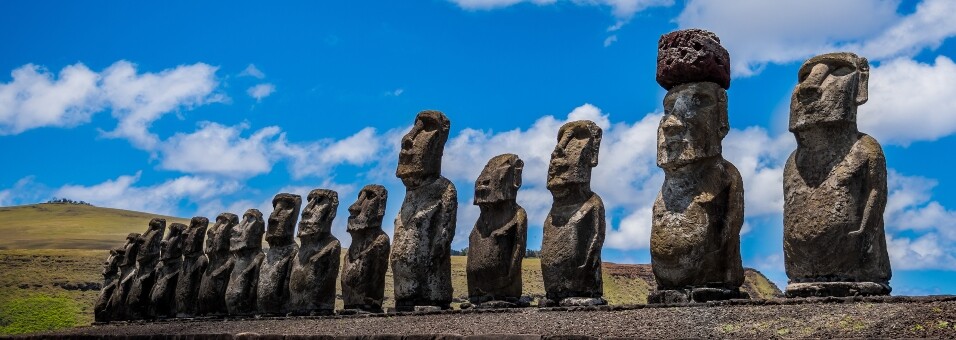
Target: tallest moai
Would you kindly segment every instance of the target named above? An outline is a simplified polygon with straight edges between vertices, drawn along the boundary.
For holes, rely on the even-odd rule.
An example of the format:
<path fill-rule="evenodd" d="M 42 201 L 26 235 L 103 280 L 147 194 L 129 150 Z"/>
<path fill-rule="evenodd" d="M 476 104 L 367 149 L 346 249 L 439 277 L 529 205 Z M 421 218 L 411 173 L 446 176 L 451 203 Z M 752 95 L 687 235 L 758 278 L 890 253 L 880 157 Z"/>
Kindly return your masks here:
<path fill-rule="evenodd" d="M 788 297 L 871 295 L 887 295 L 892 290 L 888 284 L 891 273 L 885 238 L 883 215 L 887 199 L 887 187 L 885 157 L 876 139 L 858 131 L 856 122 L 857 108 L 868 100 L 869 63 L 866 59 L 851 53 L 830 53 L 811 58 L 802 65 L 798 74 L 799 83 L 792 94 L 789 129 L 795 135 L 798 146 L 789 157 L 784 170 L 784 250 L 786 269 L 790 282 L 786 290 Z"/>

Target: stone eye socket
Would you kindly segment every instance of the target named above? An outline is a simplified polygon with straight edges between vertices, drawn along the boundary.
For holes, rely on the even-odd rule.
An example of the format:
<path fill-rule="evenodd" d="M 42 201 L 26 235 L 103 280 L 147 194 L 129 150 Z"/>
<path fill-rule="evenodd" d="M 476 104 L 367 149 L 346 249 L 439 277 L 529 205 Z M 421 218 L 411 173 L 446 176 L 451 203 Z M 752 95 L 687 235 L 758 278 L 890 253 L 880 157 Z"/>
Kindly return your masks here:
<path fill-rule="evenodd" d="M 836 69 L 832 72 L 829 74 L 836 76 L 844 76 L 849 74 L 853 72 L 854 70 L 851 66 L 845 65 L 841 65 L 836 67 Z"/>
<path fill-rule="evenodd" d="M 422 119 L 421 122 L 421 126 L 424 131 L 430 132 L 434 131 L 438 129 L 438 125 L 435 121 L 428 119 Z"/>

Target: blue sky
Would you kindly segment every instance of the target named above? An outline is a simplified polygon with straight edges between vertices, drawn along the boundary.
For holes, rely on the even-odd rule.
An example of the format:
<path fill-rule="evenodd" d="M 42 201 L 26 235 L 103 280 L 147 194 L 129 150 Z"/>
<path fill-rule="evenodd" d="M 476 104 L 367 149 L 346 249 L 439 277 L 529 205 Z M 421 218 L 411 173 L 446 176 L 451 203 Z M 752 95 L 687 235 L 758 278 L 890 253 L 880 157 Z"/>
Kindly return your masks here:
<path fill-rule="evenodd" d="M 956 128 L 956 25 L 956 3 L 946 0 L 750 1 L 686 0 L 434 0 L 420 1 L 305 2 L 270 7 L 251 2 L 166 2 L 154 5 L 125 2 L 0 2 L 0 93 L 0 148 L 7 163 L 0 168 L 0 205 L 19 205 L 66 197 L 99 205 L 183 216 L 208 216 L 254 208 L 269 213 L 271 197 L 280 191 L 304 195 L 313 188 L 335 188 L 342 202 L 333 232 L 347 245 L 346 209 L 365 183 L 383 183 L 391 192 L 384 226 L 388 233 L 405 190 L 394 176 L 398 142 L 420 109 L 439 109 L 453 121 L 442 170 L 459 187 L 459 222 L 453 248 L 463 248 L 479 211 L 471 204 L 474 178 L 492 155 L 514 152 L 527 162 L 519 203 L 529 211 L 529 248 L 540 248 L 541 226 L 552 198 L 544 187 L 547 163 L 559 125 L 570 119 L 592 119 L 604 128 L 605 136 L 593 186 L 607 204 L 609 225 L 604 260 L 625 263 L 649 263 L 650 208 L 664 177 L 654 163 L 656 130 L 664 91 L 654 82 L 658 36 L 677 29 L 696 27 L 714 31 L 731 53 L 733 79 L 729 93 L 731 132 L 724 141 L 724 155 L 740 169 L 745 182 L 747 219 L 741 242 L 745 265 L 761 270 L 781 286 L 786 283 L 782 259 L 782 167 L 795 143 L 785 124 L 799 63 L 812 55 L 839 50 L 853 51 L 871 60 L 870 101 L 860 108 L 859 128 L 880 140 L 888 158 L 890 195 L 885 218 L 897 294 L 956 293 L 956 177 L 952 170 Z"/>

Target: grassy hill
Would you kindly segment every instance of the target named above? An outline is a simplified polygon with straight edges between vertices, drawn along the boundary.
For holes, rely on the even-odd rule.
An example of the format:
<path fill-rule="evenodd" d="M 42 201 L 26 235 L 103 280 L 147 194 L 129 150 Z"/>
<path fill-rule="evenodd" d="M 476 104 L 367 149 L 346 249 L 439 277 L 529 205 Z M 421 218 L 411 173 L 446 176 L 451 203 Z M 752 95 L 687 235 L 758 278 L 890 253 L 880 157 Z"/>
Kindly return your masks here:
<path fill-rule="evenodd" d="M 175 222 L 188 224 L 188 219 L 125 210 L 73 204 L 36 204 L 10 207 L 0 207 L 0 245 L 0 249 L 108 249 L 124 245 L 126 235 L 133 232 L 141 233 L 145 231 L 149 221 L 153 218 L 165 218 L 168 225 Z"/>
<path fill-rule="evenodd" d="M 109 248 L 121 246 L 128 232 L 143 232 L 151 218 L 162 217 L 167 219 L 167 223 L 175 222 L 188 223 L 185 219 L 123 210 L 77 205 L 53 204 L 41 204 L 0 208 L 0 242 L 0 299 L 0 334 L 15 334 L 88 324 L 92 321 L 92 306 L 95 301 L 102 278 L 100 273 Z M 604 295 L 611 304 L 646 304 L 648 293 L 656 288 L 650 265 L 604 263 Z M 544 292 L 539 258 L 528 258 L 523 261 L 523 286 L 526 294 L 536 297 L 542 296 Z M 743 289 L 756 298 L 768 298 L 780 294 L 779 289 L 759 272 L 748 269 Z M 467 295 L 465 266 L 466 256 L 452 256 L 453 285 L 456 298 L 463 302 Z M 390 270 L 386 282 L 386 307 L 392 306 L 392 280 Z"/>

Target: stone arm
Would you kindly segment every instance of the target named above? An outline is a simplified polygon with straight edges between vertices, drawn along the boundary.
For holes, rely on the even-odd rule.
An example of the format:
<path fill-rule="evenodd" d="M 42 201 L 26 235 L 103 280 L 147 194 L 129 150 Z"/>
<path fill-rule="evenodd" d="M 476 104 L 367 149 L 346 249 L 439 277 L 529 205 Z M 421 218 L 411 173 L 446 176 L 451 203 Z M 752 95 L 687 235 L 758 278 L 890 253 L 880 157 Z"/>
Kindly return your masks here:
<path fill-rule="evenodd" d="M 452 182 L 448 181 L 448 185 L 445 191 L 442 193 L 441 202 L 438 213 L 432 216 L 431 222 L 437 224 L 436 237 L 436 241 L 433 245 L 432 254 L 439 254 L 445 252 L 441 250 L 445 247 L 449 247 L 455 234 L 457 214 L 457 191 Z"/>
<path fill-rule="evenodd" d="M 340 244 L 338 240 L 334 240 L 328 244 L 319 251 L 312 255 L 309 259 L 309 263 L 319 263 L 317 261 L 327 256 L 334 255 L 332 254 L 334 251 L 336 257 L 338 257 L 341 249 Z"/>
<path fill-rule="evenodd" d="M 869 136 L 865 135 L 861 138 L 860 143 L 865 143 L 867 158 L 864 191 L 867 196 L 866 205 L 864 206 L 861 223 L 857 230 L 852 231 L 848 234 L 855 236 L 863 234 L 872 229 L 874 225 L 881 223 L 887 200 L 887 178 L 885 157 L 879 144 Z"/>
<path fill-rule="evenodd" d="M 723 220 L 723 237 L 720 239 L 725 242 L 729 240 L 733 240 L 738 239 L 743 224 L 744 214 L 744 188 L 742 180 L 738 170 L 729 162 L 725 162 L 727 168 L 727 172 L 729 184 L 726 190 L 728 190 L 728 198 L 726 216 Z"/>
<path fill-rule="evenodd" d="M 591 214 L 590 223 L 590 227 L 593 228 L 593 235 L 587 250 L 586 262 L 581 265 L 580 268 L 586 268 L 590 266 L 592 268 L 597 268 L 601 267 L 600 254 L 604 241 L 606 224 L 604 203 L 596 193 L 588 201 L 585 205 L 589 205 L 587 214 Z"/>
<path fill-rule="evenodd" d="M 525 255 L 527 238 L 527 215 L 525 210 L 519 206 L 515 217 L 511 223 L 514 225 L 515 232 L 514 245 L 514 250 L 511 257 L 512 261 L 509 268 L 509 272 L 512 274 L 517 274 L 519 278 L 522 268 L 522 261 Z M 511 229 L 512 227 L 507 228 Z"/>
<path fill-rule="evenodd" d="M 211 276 L 216 279 L 220 279 L 225 278 L 227 281 L 231 273 L 232 269 L 234 266 L 234 259 L 230 258 L 230 259 L 226 261 L 223 265 L 218 268 L 215 268 Z"/>

